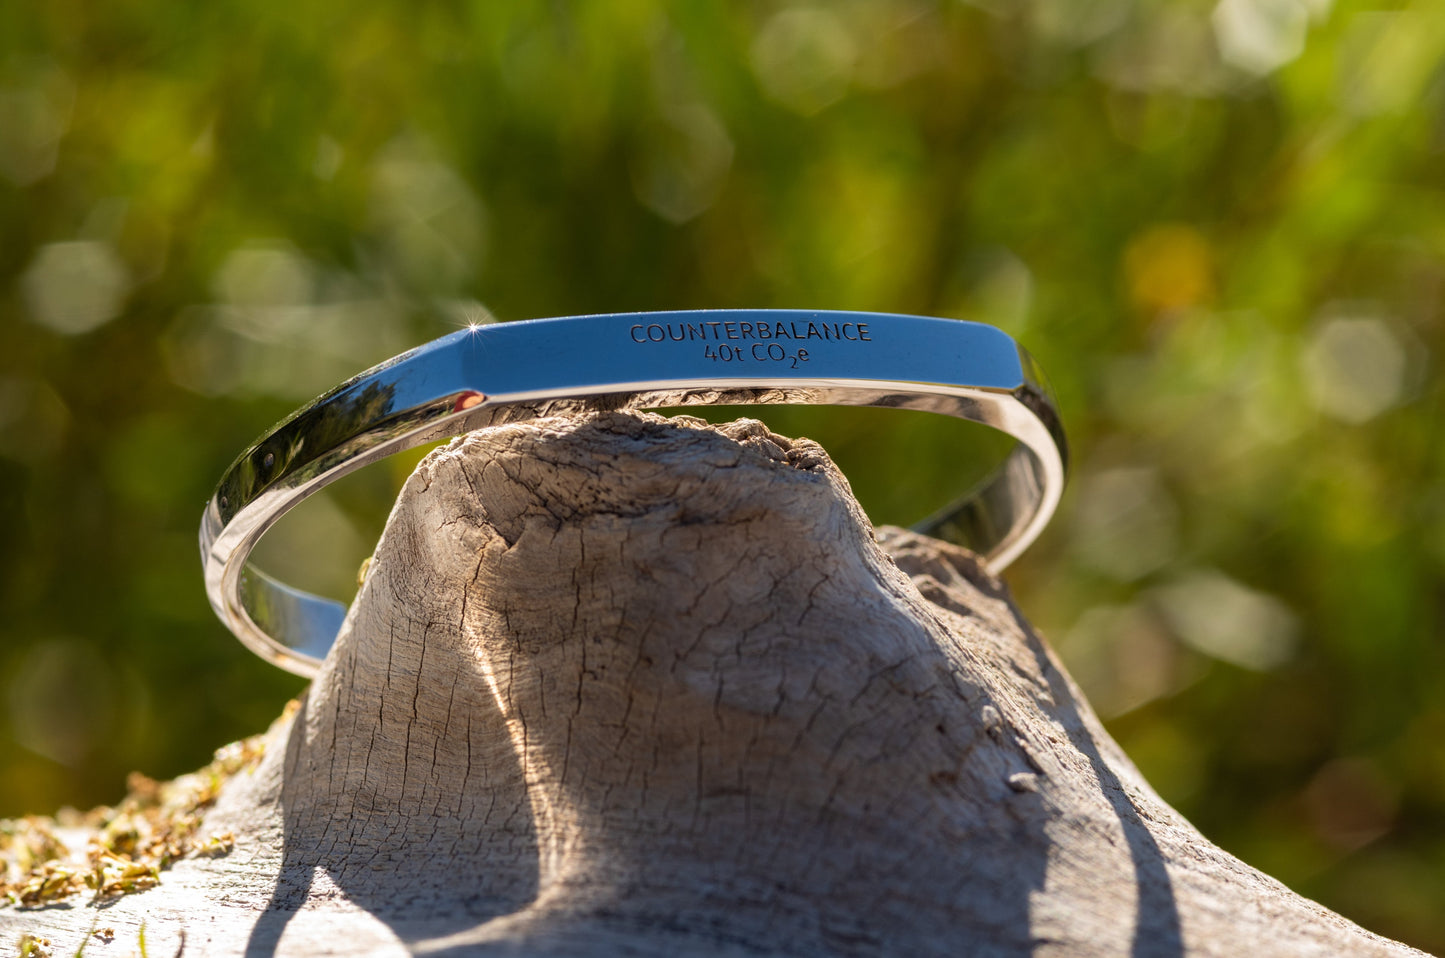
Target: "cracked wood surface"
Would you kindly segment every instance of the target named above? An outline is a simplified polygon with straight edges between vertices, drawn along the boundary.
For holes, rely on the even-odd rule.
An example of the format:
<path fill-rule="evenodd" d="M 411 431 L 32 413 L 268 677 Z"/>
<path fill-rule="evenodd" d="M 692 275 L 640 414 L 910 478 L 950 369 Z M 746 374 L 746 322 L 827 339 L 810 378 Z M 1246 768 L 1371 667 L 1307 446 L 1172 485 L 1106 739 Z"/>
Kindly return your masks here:
<path fill-rule="evenodd" d="M 108 904 L 0 910 L 2 936 L 45 935 L 66 955 L 96 926 L 115 928 L 115 943 L 90 942 L 86 954 L 131 954 L 144 922 L 148 956 L 185 955 L 852 955 L 1227 956 L 1420 954 L 1362 930 L 1214 847 L 1157 796 L 1107 734 L 1049 649 L 967 551 L 893 528 L 873 531 L 842 478 L 816 443 L 783 439 L 748 419 L 716 428 L 691 419 L 611 413 L 506 425 L 461 438 L 426 458 L 405 486 L 338 643 L 293 717 L 277 721 L 259 768 L 228 781 L 205 827 L 234 831 L 237 846 L 227 857 L 185 860 L 163 874 L 160 887 Z"/>

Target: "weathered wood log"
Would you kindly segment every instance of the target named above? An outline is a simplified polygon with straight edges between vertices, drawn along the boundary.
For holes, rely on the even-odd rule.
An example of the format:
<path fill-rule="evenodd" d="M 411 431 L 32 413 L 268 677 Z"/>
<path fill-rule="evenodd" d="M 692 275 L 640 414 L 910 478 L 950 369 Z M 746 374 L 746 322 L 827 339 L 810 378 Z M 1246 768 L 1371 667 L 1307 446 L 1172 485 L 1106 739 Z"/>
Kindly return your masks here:
<path fill-rule="evenodd" d="M 148 955 L 392 954 L 605 955 L 1418 955 L 1361 929 L 1218 850 L 1159 798 L 1106 733 L 1049 649 L 967 551 L 896 529 L 872 530 L 840 475 L 815 443 L 785 439 L 748 420 L 714 428 L 696 420 L 614 413 L 507 425 L 462 438 L 429 456 L 406 484 L 335 651 L 293 715 L 272 728 L 261 764 L 228 780 L 203 825 L 235 835 L 229 855 L 180 860 L 155 888 L 107 904 L 0 910 L 0 934 L 41 934 L 69 955 L 96 926 L 115 928 L 116 942 L 86 953 L 131 953 L 143 924 Z"/>

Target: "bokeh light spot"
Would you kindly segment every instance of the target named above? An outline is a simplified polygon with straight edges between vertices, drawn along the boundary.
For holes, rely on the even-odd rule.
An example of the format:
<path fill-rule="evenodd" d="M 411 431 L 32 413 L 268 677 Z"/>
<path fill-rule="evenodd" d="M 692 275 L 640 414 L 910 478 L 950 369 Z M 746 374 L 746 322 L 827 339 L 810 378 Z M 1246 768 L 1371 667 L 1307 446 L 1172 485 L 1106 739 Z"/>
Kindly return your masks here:
<path fill-rule="evenodd" d="M 68 126 L 75 94 L 73 84 L 65 74 L 50 65 L 32 71 L 17 84 L 0 86 L 0 175 L 17 186 L 24 187 L 41 180 L 52 172 L 56 163 L 60 142 Z"/>
<path fill-rule="evenodd" d="M 634 193 L 642 204 L 669 222 L 680 224 L 696 217 L 712 205 L 726 177 L 733 159 L 733 145 L 724 126 L 714 113 L 699 103 L 671 110 L 664 121 L 654 124 L 646 140 L 643 153 L 633 170 Z"/>
<path fill-rule="evenodd" d="M 1150 590 L 1149 597 L 1176 635 L 1186 644 L 1211 657 L 1256 671 L 1270 670 L 1291 658 L 1297 644 L 1298 622 L 1293 612 L 1277 598 L 1250 588 L 1215 570 L 1199 569 L 1185 574 L 1167 584 Z"/>
<path fill-rule="evenodd" d="M 847 28 L 834 12 L 824 7 L 790 7 L 773 14 L 759 32 L 752 46 L 753 69 L 765 92 L 775 101 L 804 116 L 814 115 L 841 99 L 848 92 L 858 55 L 856 45 Z"/>
<path fill-rule="evenodd" d="M 285 244 L 263 244 L 244 246 L 230 253 L 217 273 L 214 282 L 214 291 L 219 301 L 230 305 L 253 309 L 306 305 L 312 301 L 314 287 L 313 270 L 306 258 Z"/>
<path fill-rule="evenodd" d="M 1385 835 L 1392 827 L 1398 804 L 1398 795 L 1374 762 L 1364 757 L 1341 757 L 1326 763 L 1316 774 L 1303 793 L 1305 808 L 1316 833 L 1324 842 L 1341 852 L 1354 851 Z"/>
<path fill-rule="evenodd" d="M 1124 266 L 1130 299 L 1137 307 L 1148 313 L 1169 313 L 1206 302 L 1213 294 L 1213 255 L 1209 242 L 1194 228 L 1185 224 L 1163 224 L 1148 229 L 1131 241 L 1125 251 Z"/>
<path fill-rule="evenodd" d="M 1227 70 L 1220 63 L 1206 17 L 1182 5 L 1162 5 L 1149 16 L 1134 18 L 1114 34 L 1097 43 L 1095 58 L 1095 71 L 1114 88 L 1133 91 L 1174 91 L 1197 96 L 1215 95 L 1228 86 Z"/>
<path fill-rule="evenodd" d="M 1049 40 L 1072 46 L 1084 46 L 1109 34 L 1119 28 L 1128 17 L 1132 6 L 1130 0 L 1035 0 L 1027 6 L 1033 28 Z"/>
<path fill-rule="evenodd" d="M 1321 412 L 1346 422 L 1363 423 L 1399 403 L 1404 393 L 1407 364 L 1405 349 L 1386 323 L 1376 318 L 1341 318 L 1330 319 L 1317 329 L 1302 351 L 1301 364 L 1310 401 Z"/>
<path fill-rule="evenodd" d="M 1078 558 L 1089 567 L 1119 581 L 1134 581 L 1163 566 L 1173 558 L 1178 548 L 1178 509 L 1154 468 L 1114 468 L 1079 478 L 1078 499 L 1074 507 L 1073 545 Z"/>
<path fill-rule="evenodd" d="M 93 644 L 74 638 L 52 638 L 31 646 L 10 673 L 7 689 L 7 706 L 15 740 L 28 749 L 63 765 L 74 766 L 90 755 L 116 720 L 116 702 L 111 671 Z"/>
<path fill-rule="evenodd" d="M 109 243 L 97 239 L 46 244 L 39 250 L 24 274 L 22 282 L 31 320 L 64 335 L 77 335 L 89 332 L 114 319 L 119 313 L 130 287 L 129 271 Z"/>
<path fill-rule="evenodd" d="M 1125 605 L 1096 606 L 1085 611 L 1061 641 L 1059 650 L 1100 716 L 1115 717 L 1185 687 L 1201 675 L 1203 661 L 1178 644 L 1153 611 L 1138 602 Z"/>
<path fill-rule="evenodd" d="M 1301 0 L 1220 0 L 1213 10 L 1212 21 L 1221 56 L 1230 64 L 1252 74 L 1265 75 L 1297 58 L 1303 52 L 1309 23 L 1309 7 Z"/>
<path fill-rule="evenodd" d="M 429 144 L 412 136 L 402 136 L 388 144 L 376 158 L 372 172 L 370 217 L 395 275 L 416 291 L 431 295 L 454 294 L 476 274 L 485 252 L 486 230 L 485 210 L 479 198 L 457 172 L 439 159 Z"/>

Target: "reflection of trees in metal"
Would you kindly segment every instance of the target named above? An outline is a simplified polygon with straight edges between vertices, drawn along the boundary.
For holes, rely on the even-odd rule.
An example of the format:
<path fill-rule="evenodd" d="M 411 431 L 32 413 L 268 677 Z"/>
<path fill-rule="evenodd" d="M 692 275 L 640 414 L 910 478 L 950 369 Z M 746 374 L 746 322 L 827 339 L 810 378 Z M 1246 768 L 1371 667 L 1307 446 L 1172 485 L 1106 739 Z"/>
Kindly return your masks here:
<path fill-rule="evenodd" d="M 705 388 L 689 387 L 635 392 L 622 392 L 544 400 L 489 407 L 467 421 L 464 431 L 499 424 L 524 421 L 544 416 L 572 416 L 623 410 L 660 409 L 707 405 L 723 406 L 734 405 L 821 403 L 826 401 L 821 390 L 809 388 L 742 387 L 730 388 Z"/>
<path fill-rule="evenodd" d="M 413 428 L 426 417 L 413 410 L 382 434 L 375 432 L 375 424 L 384 420 L 394 401 L 395 383 L 372 383 L 341 402 L 320 399 L 285 422 L 263 443 L 254 446 L 241 456 L 222 484 L 218 498 L 223 520 L 227 520 L 239 509 L 281 478 L 291 478 L 304 468 L 308 475 L 323 470 L 330 464 L 353 455 L 357 450 L 354 441 L 364 431 L 363 449 Z"/>

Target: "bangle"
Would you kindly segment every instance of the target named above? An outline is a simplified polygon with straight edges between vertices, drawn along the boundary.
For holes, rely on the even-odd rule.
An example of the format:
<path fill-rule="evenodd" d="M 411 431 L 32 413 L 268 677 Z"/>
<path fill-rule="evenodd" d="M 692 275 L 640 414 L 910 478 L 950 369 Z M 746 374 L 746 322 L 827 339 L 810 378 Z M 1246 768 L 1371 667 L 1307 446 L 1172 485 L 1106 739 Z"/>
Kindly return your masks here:
<path fill-rule="evenodd" d="M 975 549 L 993 573 L 1003 569 L 1038 536 L 1057 504 L 1064 484 L 1067 445 L 1051 396 L 1031 358 L 1004 332 L 978 323 L 887 314 L 820 311 L 714 310 L 584 316 L 468 327 L 392 359 L 331 390 L 283 421 L 246 451 L 228 469 L 202 515 L 200 539 L 207 596 L 219 617 L 248 648 L 280 667 L 303 676 L 314 675 L 342 625 L 345 605 L 286 586 L 247 564 L 247 557 L 266 530 L 286 512 L 325 485 L 386 455 L 493 424 L 553 414 L 698 405 L 799 403 L 895 407 L 949 415 L 995 427 L 1019 441 L 1002 465 L 974 491 L 915 528 Z"/>

